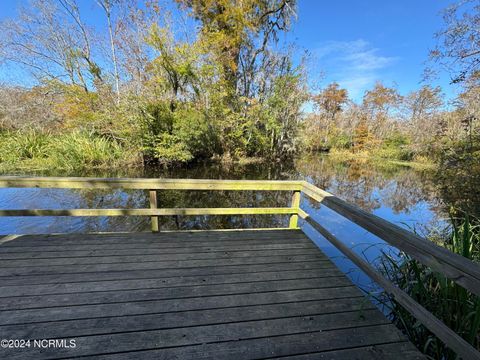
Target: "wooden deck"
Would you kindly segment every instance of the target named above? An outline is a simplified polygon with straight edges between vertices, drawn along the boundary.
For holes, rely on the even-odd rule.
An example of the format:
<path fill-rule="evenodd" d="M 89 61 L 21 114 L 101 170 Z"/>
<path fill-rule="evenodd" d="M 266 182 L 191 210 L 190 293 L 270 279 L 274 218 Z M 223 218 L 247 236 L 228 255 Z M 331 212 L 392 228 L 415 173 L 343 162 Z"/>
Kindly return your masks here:
<path fill-rule="evenodd" d="M 0 339 L 32 339 L 29 349 L 0 349 L 0 358 L 17 359 L 69 358 L 78 356 L 114 359 L 194 359 L 207 358 L 230 359 L 254 359 L 284 357 L 291 359 L 419 359 L 424 357 L 405 338 L 300 230 L 244 230 L 238 231 L 180 232 L 156 233 L 22 236 L 0 244 Z M 75 348 L 35 347 L 33 339 L 75 339 Z"/>

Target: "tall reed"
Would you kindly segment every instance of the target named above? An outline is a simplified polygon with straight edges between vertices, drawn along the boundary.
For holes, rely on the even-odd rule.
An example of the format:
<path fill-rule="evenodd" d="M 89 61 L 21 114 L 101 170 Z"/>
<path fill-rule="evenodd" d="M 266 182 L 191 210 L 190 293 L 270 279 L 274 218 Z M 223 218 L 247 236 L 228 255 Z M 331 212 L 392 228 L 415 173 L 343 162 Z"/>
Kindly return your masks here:
<path fill-rule="evenodd" d="M 404 253 L 400 253 L 398 257 L 385 253 L 381 261 L 382 271 L 391 281 L 406 292 L 415 300 L 420 303 L 459 335 L 477 348 L 480 346 L 480 299 L 476 296 L 442 275 L 433 271 Z M 406 333 L 411 341 L 424 353 L 434 359 L 456 359 L 457 356 L 392 298 L 385 294 L 382 298 L 383 304 L 390 307 L 392 321 Z M 439 235 L 433 236 L 432 240 L 447 248 L 451 251 L 474 261 L 480 261 L 480 229 L 477 221 L 472 222 L 466 215 L 461 221 L 453 220 L 448 229 Z"/>
<path fill-rule="evenodd" d="M 117 141 L 86 131 L 78 131 L 57 134 L 33 131 L 0 132 L 0 171 L 33 170 L 44 170 L 60 169 L 73 170 L 97 168 L 108 168 L 134 164 L 139 160 L 138 152 L 128 144 L 121 144 Z"/>

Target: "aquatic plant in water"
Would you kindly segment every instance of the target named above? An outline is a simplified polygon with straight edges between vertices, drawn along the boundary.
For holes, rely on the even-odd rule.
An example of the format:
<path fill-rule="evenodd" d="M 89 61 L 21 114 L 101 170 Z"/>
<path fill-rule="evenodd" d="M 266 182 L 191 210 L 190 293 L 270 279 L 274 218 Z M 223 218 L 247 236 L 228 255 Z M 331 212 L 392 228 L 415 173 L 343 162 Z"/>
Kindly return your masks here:
<path fill-rule="evenodd" d="M 480 299 L 453 281 L 423 265 L 405 253 L 401 252 L 398 257 L 384 252 L 381 263 L 381 269 L 386 277 L 426 308 L 453 330 L 478 349 L 480 345 Z M 394 323 L 405 332 L 411 341 L 423 352 L 434 359 L 456 359 L 457 355 L 447 347 L 407 311 L 385 292 L 381 298 L 383 305 L 390 308 L 390 316 Z M 452 219 L 450 226 L 439 235 L 432 236 L 431 240 L 436 242 L 453 252 L 474 261 L 480 261 L 480 227 L 478 220 L 473 221 L 466 215 L 463 219 Z"/>

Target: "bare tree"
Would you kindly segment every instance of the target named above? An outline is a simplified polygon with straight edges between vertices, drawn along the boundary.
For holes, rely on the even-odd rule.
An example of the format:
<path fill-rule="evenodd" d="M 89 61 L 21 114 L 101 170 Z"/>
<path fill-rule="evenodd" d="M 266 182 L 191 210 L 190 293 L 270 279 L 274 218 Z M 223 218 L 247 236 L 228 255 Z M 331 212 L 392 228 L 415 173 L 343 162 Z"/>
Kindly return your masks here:
<path fill-rule="evenodd" d="M 5 21 L 0 24 L 0 30 L 4 35 L 0 41 L 0 55 L 4 60 L 17 63 L 31 70 L 32 74 L 40 81 L 58 80 L 68 83 L 82 86 L 87 92 L 96 83 L 103 83 L 101 70 L 94 58 L 91 43 L 91 35 L 86 26 L 82 21 L 77 3 L 73 0 L 33 0 L 29 6 L 20 8 L 18 19 Z"/>
<path fill-rule="evenodd" d="M 111 50 L 112 59 L 114 71 L 115 85 L 115 89 L 117 96 L 117 103 L 119 102 L 120 94 L 120 80 L 117 62 L 116 49 L 113 32 L 112 17 L 112 5 L 116 3 L 116 0 L 97 0 L 98 5 L 104 10 L 107 21 L 107 23 L 109 34 L 109 38 Z"/>
<path fill-rule="evenodd" d="M 443 110 L 443 95 L 440 87 L 433 87 L 426 85 L 420 89 L 410 93 L 404 97 L 403 104 L 404 115 L 408 125 L 408 130 L 413 141 L 416 147 L 425 149 L 426 145 L 433 140 L 434 135 L 438 133 L 440 126 L 440 115 Z"/>
<path fill-rule="evenodd" d="M 461 0 L 450 6 L 444 10 L 443 16 L 445 27 L 435 35 L 439 44 L 432 50 L 430 55 L 432 59 L 450 72 L 452 76 L 452 83 L 463 82 L 480 69 L 480 3 L 476 0 Z"/>
<path fill-rule="evenodd" d="M 377 138 L 382 139 L 386 136 L 387 133 L 391 132 L 396 123 L 389 121 L 392 117 L 392 111 L 398 108 L 402 98 L 395 88 L 388 87 L 379 82 L 377 82 L 372 90 L 366 91 L 363 100 L 363 107 L 366 113 L 369 124 L 369 127 L 372 132 Z"/>

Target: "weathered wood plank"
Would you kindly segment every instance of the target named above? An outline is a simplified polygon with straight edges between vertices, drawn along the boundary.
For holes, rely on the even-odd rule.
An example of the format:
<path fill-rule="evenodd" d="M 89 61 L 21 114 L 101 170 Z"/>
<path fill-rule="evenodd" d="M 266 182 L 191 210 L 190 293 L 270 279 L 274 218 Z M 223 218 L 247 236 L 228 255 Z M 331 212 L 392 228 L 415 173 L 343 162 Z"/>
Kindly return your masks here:
<path fill-rule="evenodd" d="M 295 181 L 255 180 L 222 180 L 200 179 L 180 179 L 126 178 L 98 178 L 76 177 L 40 177 L 18 176 L 0 176 L 0 187 L 25 188 L 60 188 L 83 189 L 109 189 L 120 188 L 124 189 L 163 190 L 233 190 L 237 191 L 250 190 L 275 190 L 284 191 L 301 190 L 303 185 L 302 181 Z"/>
<path fill-rule="evenodd" d="M 181 287 L 165 287 L 144 289 L 88 292 L 69 294 L 47 295 L 16 297 L 7 298 L 5 297 L 0 298 L 0 310 L 23 309 L 85 305 L 102 304 L 137 301 L 146 301 L 166 299 L 179 299 L 193 297 L 230 295 L 235 294 L 258 293 L 293 290 L 316 289 L 352 286 L 350 281 L 344 277 L 324 277 L 320 278 L 286 280 L 276 281 L 259 281 L 246 283 L 208 285 L 187 286 Z"/>
<path fill-rule="evenodd" d="M 378 319 L 378 312 L 370 302 L 365 302 L 361 297 L 330 300 L 317 300 L 301 302 L 301 306 L 297 303 L 268 304 L 216 309 L 207 309 L 200 311 L 195 310 L 182 312 L 156 313 L 141 315 L 96 318 L 92 319 L 59 321 L 47 323 L 36 323 L 28 326 L 22 325 L 6 325 L 1 328 L 1 332 L 12 338 L 35 339 L 74 337 L 78 336 L 114 333 L 126 331 L 135 331 L 172 328 L 255 320 L 273 319 L 281 317 L 303 316 L 338 313 L 343 312 L 356 312 L 359 317 L 367 317 L 371 314 Z"/>
<path fill-rule="evenodd" d="M 248 251 L 200 252 L 191 252 L 164 254 L 165 253 L 155 254 L 149 252 L 139 255 L 131 255 L 127 254 L 123 255 L 103 256 L 88 256 L 74 257 L 36 258 L 34 263 L 31 258 L 23 259 L 5 259 L 0 256 L 0 268 L 8 268 L 50 266 L 92 264 L 101 264 L 124 263 L 134 262 L 137 263 L 145 262 L 189 260 L 221 259 L 267 257 L 272 256 L 314 255 L 318 258 L 327 259 L 323 254 L 317 252 L 313 253 L 311 248 L 301 249 L 292 248 L 290 249 Z"/>
<path fill-rule="evenodd" d="M 346 287 L 319 289 L 291 290 L 261 293 L 239 294 L 220 296 L 209 296 L 178 299 L 173 299 L 102 304 L 44 308 L 38 309 L 6 310 L 0 312 L 0 325 L 15 324 L 27 324 L 37 322 L 55 321 L 73 319 L 85 319 L 99 317 L 106 317 L 165 312 L 196 310 L 266 304 L 282 303 L 315 300 L 336 299 L 358 297 L 363 295 L 355 286 Z"/>
<path fill-rule="evenodd" d="M 98 234 L 69 234 L 47 235 L 22 235 L 1 245 L 0 247 L 21 246 L 64 245 L 78 245 L 87 244 L 92 245 L 100 243 L 103 244 L 120 244 L 124 243 L 133 244 L 143 244 L 141 243 L 155 244 L 159 242 L 164 243 L 182 243 L 208 241 L 221 245 L 224 241 L 236 241 L 259 240 L 272 242 L 288 240 L 302 240 L 308 242 L 303 233 L 299 229 L 295 230 L 281 230 L 277 232 L 268 232 L 262 235 L 256 234 L 257 230 L 243 230 L 238 232 L 238 236 L 233 235 L 237 232 L 231 231 L 224 231 L 230 235 L 225 235 L 216 231 L 194 232 L 192 233 L 186 232 L 184 236 L 179 236 L 178 233 L 163 232 L 154 234 L 149 232 L 147 233 L 138 233 Z"/>
<path fill-rule="evenodd" d="M 171 248 L 140 248 L 118 249 L 114 248 L 97 250 L 56 251 L 42 251 L 30 252 L 20 251 L 0 253 L 0 261 L 9 260 L 23 260 L 42 259 L 51 259 L 55 258 L 62 259 L 73 259 L 81 257 L 88 257 L 92 259 L 98 257 L 119 256 L 164 255 L 169 254 L 173 255 L 210 254 L 213 256 L 218 256 L 223 253 L 233 254 L 240 253 L 247 251 L 252 253 L 252 257 L 256 252 L 273 251 L 292 251 L 293 254 L 296 251 L 311 251 L 316 249 L 309 244 L 294 244 L 279 244 L 257 245 L 253 247 L 249 245 L 213 246 L 215 247 Z"/>
<path fill-rule="evenodd" d="M 346 360 L 425 360 L 426 358 L 408 342 L 400 342 L 380 343 L 369 336 L 364 340 L 368 343 L 371 339 L 371 346 L 359 341 L 359 332 L 352 333 L 347 330 L 337 331 L 333 335 L 329 332 L 321 339 L 322 333 L 306 333 L 302 340 L 302 335 L 286 335 L 273 339 L 253 339 L 221 343 L 201 344 L 193 346 L 141 351 L 97 356 L 95 358 L 101 360 L 122 360 L 129 359 L 154 360 L 179 359 L 186 360 L 209 359 L 214 357 L 234 360 L 257 359 L 261 358 L 270 359 L 296 359 L 307 360 L 311 359 Z M 350 342 L 332 337 L 334 335 L 352 337 Z M 305 338 L 313 343 L 304 342 Z M 88 355 L 85 359 L 92 359 Z M 288 356 L 292 354 L 301 354 Z"/>
<path fill-rule="evenodd" d="M 337 268 L 332 268 L 305 270 L 271 271 L 222 275 L 194 276 L 163 277 L 143 278 L 120 280 L 90 281 L 69 283 L 35 284 L 24 284 L 5 286 L 0 286 L 0 298 L 7 297 L 21 298 L 25 296 L 46 295 L 92 292 L 126 290 L 133 290 L 153 288 L 172 287 L 227 284 L 233 284 L 246 282 L 290 280 L 293 279 L 298 280 L 317 278 L 344 277 L 344 275 Z"/>
<path fill-rule="evenodd" d="M 387 360 L 416 360 L 425 359 L 426 357 L 420 353 L 410 342 L 406 342 L 400 343 L 396 342 L 394 343 L 382 344 L 357 347 L 350 349 L 333 350 L 299 355 L 287 356 L 283 356 L 280 358 L 271 358 L 271 359 L 300 360 L 316 360 L 320 359 L 341 360 Z"/>
<path fill-rule="evenodd" d="M 91 250 L 134 249 L 178 249 L 203 248 L 207 247 L 214 248 L 218 247 L 210 241 L 174 242 L 162 242 L 158 241 L 154 244 L 116 243 L 118 244 L 104 244 L 100 241 L 94 244 L 68 245 L 54 245 L 32 246 L 19 246 L 3 244 L 0 248 L 0 253 L 36 252 L 55 251 L 73 251 L 90 249 Z M 238 240 L 228 240 L 218 245 L 222 246 L 250 245 L 252 249 L 267 244 L 292 244 L 292 240 L 283 240 L 273 241 L 269 243 L 264 240 L 250 240 L 246 241 Z M 295 243 L 304 245 L 309 244 L 308 240 L 302 239 Z"/>
<path fill-rule="evenodd" d="M 262 358 L 311 351 L 328 350 L 350 346 L 362 346 L 369 343 L 377 343 L 400 342 L 406 339 L 390 324 L 344 329 L 340 327 L 352 322 L 368 324 L 368 320 L 361 320 L 353 316 L 342 321 L 325 321 L 319 316 L 310 321 L 308 318 L 288 319 L 215 325 L 193 328 L 188 328 L 143 332 L 136 332 L 134 336 L 127 334 L 104 335 L 78 338 L 76 349 L 48 349 L 44 351 L 28 352 L 36 358 L 43 358 L 55 356 L 81 356 L 108 353 L 105 344 L 119 352 L 126 351 L 151 349 L 151 344 L 155 344 L 157 348 L 164 348 L 170 346 L 176 346 L 174 358 L 185 358 L 178 354 L 183 352 L 181 346 L 216 343 L 218 351 L 198 354 L 198 358 L 212 357 L 213 353 L 221 358 L 236 359 Z M 14 359 L 25 356 L 20 352 L 12 352 L 10 358 Z M 165 358 L 161 353 L 156 353 L 156 359 Z M 285 327 L 292 332 L 285 336 Z M 228 340 L 236 342 L 228 344 Z M 275 340 L 270 339 L 273 335 Z"/>
<path fill-rule="evenodd" d="M 150 278 L 162 278 L 184 276 L 205 276 L 229 274 L 239 274 L 276 271 L 307 270 L 321 269 L 322 274 L 326 270 L 333 270 L 337 271 L 333 265 L 323 260 L 318 262 L 307 262 L 263 264 L 253 265 L 218 266 L 199 268 L 181 268 L 150 270 L 136 270 L 116 272 L 108 272 L 86 273 L 35 275 L 26 277 L 9 277 L 2 278 L 1 283 L 2 286 L 18 285 L 20 278 L 23 285 L 27 285 L 57 283 L 88 282 L 93 281 L 120 280 Z"/>
<path fill-rule="evenodd" d="M 6 267 L 0 268 L 0 278 L 16 276 L 25 276 L 51 274 L 97 273 L 98 272 L 115 272 L 145 270 L 173 269 L 178 268 L 198 268 L 220 266 L 252 265 L 263 264 L 270 264 L 290 262 L 292 263 L 299 262 L 319 262 L 323 261 L 329 264 L 331 263 L 322 256 L 315 253 L 307 255 L 289 255 L 241 258 L 213 259 L 191 260 L 170 260 L 146 262 L 128 262 L 97 264 L 83 264 L 57 265 L 18 267 Z"/>

